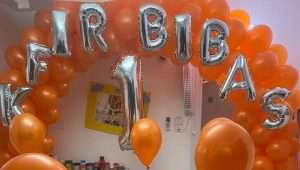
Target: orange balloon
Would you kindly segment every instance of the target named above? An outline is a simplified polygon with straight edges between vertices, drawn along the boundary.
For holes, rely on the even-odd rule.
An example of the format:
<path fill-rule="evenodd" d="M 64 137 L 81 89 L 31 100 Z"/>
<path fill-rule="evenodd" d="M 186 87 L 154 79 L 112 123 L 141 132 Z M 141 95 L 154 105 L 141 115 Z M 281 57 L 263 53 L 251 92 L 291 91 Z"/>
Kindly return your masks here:
<path fill-rule="evenodd" d="M 290 95 L 288 96 L 287 101 L 289 105 L 293 108 L 293 110 L 297 111 L 300 107 L 300 90 L 296 89 L 292 90 Z"/>
<path fill-rule="evenodd" d="M 132 129 L 131 140 L 131 142 L 132 146 L 136 154 L 139 159 L 145 166 L 149 167 L 153 160 L 157 154 L 160 148 L 162 140 L 161 131 L 159 125 L 157 124 L 152 120 L 148 118 L 144 118 L 137 121 Z"/>
<path fill-rule="evenodd" d="M 288 56 L 288 52 L 286 48 L 284 46 L 280 44 L 272 44 L 269 50 L 277 55 L 279 64 L 284 65 L 286 63 Z"/>
<path fill-rule="evenodd" d="M 1 167 L 8 161 L 12 158 L 12 156 L 9 152 L 5 150 L 1 150 L 0 153 L 0 167 Z M 13 169 L 16 170 L 18 169 Z M 2 170 L 2 168 L 0 169 Z"/>
<path fill-rule="evenodd" d="M 11 143 L 9 140 L 7 143 L 7 149 L 10 154 L 14 156 L 15 156 L 19 154 L 12 144 Z"/>
<path fill-rule="evenodd" d="M 31 98 L 34 103 L 38 108 L 43 109 L 51 108 L 51 107 L 56 105 L 58 97 L 58 95 L 54 88 L 52 86 L 48 85 L 40 85 L 33 89 L 32 93 L 31 94 Z"/>
<path fill-rule="evenodd" d="M 232 120 L 237 123 L 243 127 L 248 131 L 252 131 L 251 130 L 258 121 L 257 117 L 255 116 L 257 115 L 250 112 L 244 111 L 238 111 L 232 114 Z"/>
<path fill-rule="evenodd" d="M 240 126 L 232 121 L 228 119 L 224 118 L 217 118 L 212 120 L 205 125 L 200 135 L 196 149 L 195 159 L 196 161 L 197 170 L 251 170 L 254 162 L 255 154 L 255 148 L 250 136 L 245 129 Z"/>
<path fill-rule="evenodd" d="M 28 99 L 26 99 L 23 103 L 22 101 L 21 108 L 23 113 L 37 114 L 36 113 L 36 109 L 34 104 Z"/>
<path fill-rule="evenodd" d="M 57 122 L 58 118 L 60 117 L 60 113 L 58 109 L 56 107 L 52 107 L 52 108 L 44 110 L 43 109 L 39 111 L 41 112 L 37 113 L 37 117 L 41 120 L 47 124 L 52 124 L 56 122 Z"/>
<path fill-rule="evenodd" d="M 276 166 L 276 170 L 300 170 L 298 169 L 299 165 L 298 167 L 298 162 L 297 158 L 293 157 L 289 157 L 288 159 L 282 162 L 281 162 L 277 165 Z"/>
<path fill-rule="evenodd" d="M 49 61 L 49 70 L 50 76 L 53 81 L 61 83 L 68 82 L 73 79 L 75 75 L 75 71 L 73 66 L 70 60 L 56 57 L 57 58 L 51 58 Z"/>
<path fill-rule="evenodd" d="M 1 83 L 10 83 L 13 85 L 13 89 L 14 88 L 18 86 L 24 86 L 26 83 L 24 77 L 24 76 L 21 72 L 17 70 L 11 69 L 12 70 L 8 70 L 2 73 L 1 78 Z"/>
<path fill-rule="evenodd" d="M 293 138 L 298 136 L 299 134 L 299 126 L 297 120 L 290 120 L 290 121 L 286 126 L 281 129 L 279 129 L 277 135 L 283 138 Z"/>
<path fill-rule="evenodd" d="M 59 97 L 61 97 L 65 96 L 69 94 L 70 84 L 68 83 L 61 83 L 53 85 L 54 86 L 56 91 L 57 91 Z"/>
<path fill-rule="evenodd" d="M 268 144 L 266 148 L 266 153 L 268 157 L 275 161 L 281 161 L 286 160 L 291 152 L 291 147 L 290 143 L 286 140 L 282 139 L 275 139 L 271 141 L 272 142 Z"/>
<path fill-rule="evenodd" d="M 273 165 L 272 159 L 271 161 L 268 157 L 264 156 L 257 156 L 255 159 L 254 165 L 252 170 L 275 170 L 274 163 Z"/>
<path fill-rule="evenodd" d="M 265 146 L 270 140 L 274 134 L 271 130 L 265 128 L 260 124 L 256 125 L 253 129 L 252 128 L 251 135 L 255 144 L 261 146 Z"/>
<path fill-rule="evenodd" d="M 9 137 L 12 144 L 16 150 L 20 153 L 38 152 L 42 152 L 43 150 L 43 141 L 46 136 L 46 128 L 44 124 L 36 117 L 32 114 L 24 113 L 25 114 L 18 115 L 15 117 L 11 123 L 9 130 Z"/>
<path fill-rule="evenodd" d="M 230 19 L 228 25 L 229 29 L 229 33 L 228 42 L 230 49 L 234 49 L 238 47 L 243 41 L 245 38 L 247 34 L 247 32 L 243 25 L 244 24 L 239 21 L 234 19 Z"/>
<path fill-rule="evenodd" d="M 31 42 L 36 43 L 42 44 L 44 45 L 48 45 L 47 38 L 43 32 L 37 28 L 35 27 L 30 27 L 23 30 L 23 32 L 21 34 L 21 38 L 20 42 L 21 48 L 24 52 L 28 51 L 26 49 L 27 44 Z"/>
<path fill-rule="evenodd" d="M 227 0 L 201 0 L 200 3 L 203 9 L 204 13 L 207 18 L 213 18 L 220 19 L 224 21 L 227 21 L 229 18 L 230 10 L 229 6 L 226 1 Z"/>
<path fill-rule="evenodd" d="M 44 144 L 43 142 L 44 146 L 44 153 L 48 154 L 53 150 L 54 144 L 53 138 L 49 136 L 47 136 L 44 140 Z"/>
<path fill-rule="evenodd" d="M 2 170 L 67 170 L 61 163 L 54 159 L 46 155 L 39 153 L 26 153 L 28 154 L 23 154 L 16 157 L 7 162 L 1 169 Z"/>
<path fill-rule="evenodd" d="M 45 8 L 46 9 L 41 9 L 36 12 L 34 18 L 34 22 L 35 26 L 39 28 L 41 30 L 46 33 L 49 33 L 51 30 L 52 22 L 51 9 Z"/>
<path fill-rule="evenodd" d="M 292 150 L 291 151 L 291 155 L 296 156 L 297 156 L 300 150 L 300 140 L 297 138 L 293 138 L 289 140 L 289 141 L 291 145 Z"/>
<path fill-rule="evenodd" d="M 256 56 L 249 65 L 251 73 L 252 73 L 252 77 L 255 82 L 255 84 L 262 82 L 271 77 L 269 76 L 272 75 L 277 71 L 279 65 L 275 54 L 267 51 L 267 52 L 258 53 Z M 275 78 L 274 76 L 273 78 Z"/>
<path fill-rule="evenodd" d="M 243 24 L 246 29 L 248 29 L 250 25 L 250 17 L 248 13 L 247 12 L 247 11 L 241 9 L 237 9 L 230 12 L 230 18 L 235 19 L 239 21 Z"/>
<path fill-rule="evenodd" d="M 267 50 L 270 46 L 272 41 L 272 31 L 269 26 L 263 25 L 258 25 L 249 30 L 244 41 L 241 45 L 241 50 L 246 57 L 249 58 L 255 57 L 256 54 L 263 51 Z"/>
<path fill-rule="evenodd" d="M 7 48 L 5 52 L 5 58 L 6 62 L 12 69 L 21 70 L 23 71 L 25 67 L 25 55 L 22 51 L 20 47 L 16 45 L 12 45 Z"/>

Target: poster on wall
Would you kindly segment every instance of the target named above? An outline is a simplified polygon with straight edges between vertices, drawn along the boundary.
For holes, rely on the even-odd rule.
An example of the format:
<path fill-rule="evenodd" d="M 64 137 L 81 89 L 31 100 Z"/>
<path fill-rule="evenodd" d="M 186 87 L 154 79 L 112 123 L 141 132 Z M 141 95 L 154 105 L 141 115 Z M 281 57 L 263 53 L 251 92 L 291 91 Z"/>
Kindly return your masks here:
<path fill-rule="evenodd" d="M 124 113 L 122 111 L 122 97 L 120 93 L 120 90 L 113 85 L 109 84 L 103 84 L 96 82 L 91 82 L 88 93 L 86 112 L 85 119 L 85 127 L 89 129 L 112 134 L 119 135 L 121 134 L 123 125 L 124 125 L 125 121 Z M 150 93 L 144 91 L 143 95 L 144 107 L 144 113 L 147 114 L 149 110 L 150 97 Z"/>

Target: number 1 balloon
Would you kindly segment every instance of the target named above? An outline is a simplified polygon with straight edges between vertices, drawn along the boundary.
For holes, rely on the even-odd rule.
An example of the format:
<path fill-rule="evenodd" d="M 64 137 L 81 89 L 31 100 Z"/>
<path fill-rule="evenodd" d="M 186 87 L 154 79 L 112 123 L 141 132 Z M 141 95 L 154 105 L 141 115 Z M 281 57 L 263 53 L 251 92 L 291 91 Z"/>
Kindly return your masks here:
<path fill-rule="evenodd" d="M 119 80 L 121 87 L 123 103 L 123 111 L 126 116 L 126 120 L 124 130 L 122 134 L 119 139 L 120 145 L 121 150 L 130 150 L 132 149 L 130 140 L 132 127 L 134 126 L 135 122 L 144 117 L 143 110 L 143 94 L 142 96 L 143 90 L 142 81 L 141 62 L 140 58 L 133 56 L 126 56 L 121 58 L 120 62 L 118 62 L 113 71 L 113 77 Z"/>

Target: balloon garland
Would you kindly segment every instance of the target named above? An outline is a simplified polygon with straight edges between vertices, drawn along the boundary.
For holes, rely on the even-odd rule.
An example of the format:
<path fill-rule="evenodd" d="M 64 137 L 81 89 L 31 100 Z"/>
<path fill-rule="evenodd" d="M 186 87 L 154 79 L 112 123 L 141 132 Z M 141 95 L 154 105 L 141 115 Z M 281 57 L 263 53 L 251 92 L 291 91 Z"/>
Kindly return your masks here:
<path fill-rule="evenodd" d="M 287 52 L 282 44 L 272 44 L 272 31 L 267 25 L 257 25 L 250 29 L 250 19 L 246 11 L 240 10 L 231 11 L 225 0 L 180 0 L 176 1 L 154 0 L 125 0 L 99 3 L 86 3 L 59 1 L 53 1 L 53 8 L 37 10 L 33 26 L 23 30 L 19 44 L 8 47 L 5 53 L 5 60 L 10 68 L 1 74 L 1 94 L 0 161 L 3 170 L 9 170 L 26 162 L 26 170 L 44 166 L 43 161 L 50 159 L 41 154 L 29 155 L 23 153 L 36 152 L 49 153 L 53 145 L 53 139 L 47 135 L 47 125 L 55 123 L 60 114 L 56 106 L 59 98 L 67 95 L 70 82 L 74 77 L 76 72 L 85 72 L 96 59 L 114 56 L 119 56 L 121 61 L 115 65 L 114 74 L 121 82 L 123 89 L 123 99 L 128 126 L 120 140 L 121 149 L 126 150 L 133 148 L 142 162 L 149 167 L 161 144 L 161 133 L 157 124 L 148 118 L 144 118 L 142 111 L 140 61 L 136 56 L 148 57 L 155 56 L 164 56 L 171 59 L 176 64 L 183 64 L 190 62 L 197 68 L 204 79 L 216 81 L 220 88 L 220 97 L 229 100 L 235 107 L 235 112 L 231 114 L 232 121 L 225 119 L 216 119 L 206 125 L 199 139 L 195 157 L 198 170 L 219 170 L 218 165 L 224 170 L 256 170 L 260 169 L 297 170 L 297 154 L 299 150 L 299 140 L 296 138 L 299 132 L 295 112 L 300 106 L 300 91 L 296 89 L 299 74 L 294 67 L 286 64 Z M 58 169 L 59 165 L 51 160 L 51 167 L 47 169 Z M 253 150 L 255 145 L 255 155 Z"/>

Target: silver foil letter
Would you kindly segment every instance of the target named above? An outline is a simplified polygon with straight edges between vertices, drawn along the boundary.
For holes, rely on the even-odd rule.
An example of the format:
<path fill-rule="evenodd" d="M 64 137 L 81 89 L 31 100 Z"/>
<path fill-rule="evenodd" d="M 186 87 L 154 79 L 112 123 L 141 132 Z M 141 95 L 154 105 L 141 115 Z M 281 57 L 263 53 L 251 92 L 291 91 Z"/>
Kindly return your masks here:
<path fill-rule="evenodd" d="M 184 14 L 182 15 L 177 15 L 175 18 L 176 36 L 176 43 L 177 47 L 176 54 L 176 59 L 181 62 L 184 63 L 188 62 L 191 58 L 191 36 L 190 38 L 191 30 L 191 15 L 189 14 Z"/>
<path fill-rule="evenodd" d="M 140 11 L 139 21 L 140 27 L 140 36 L 142 43 L 144 49 L 150 51 L 158 50 L 159 49 L 163 46 L 164 46 L 167 40 L 167 32 L 165 28 L 166 18 L 166 14 L 165 10 L 160 7 L 156 5 L 146 5 L 139 9 L 141 10 Z"/>
<path fill-rule="evenodd" d="M 201 51 L 201 55 L 200 57 L 203 64 L 208 65 L 215 65 L 221 62 L 225 59 L 229 52 L 229 49 L 226 40 L 227 36 L 228 38 L 229 32 L 228 27 L 223 21 L 215 19 L 213 19 L 205 22 L 202 33 L 201 38 L 201 42 L 200 47 Z M 216 47 L 217 51 L 215 54 L 211 54 L 211 49 L 215 49 Z M 214 36 L 212 35 L 215 34 Z"/>
<path fill-rule="evenodd" d="M 46 71 L 47 69 L 47 65 L 48 65 L 46 61 L 42 61 L 38 59 L 41 57 L 47 57 L 51 56 L 51 50 L 45 46 L 38 44 L 34 43 L 30 43 L 28 44 L 27 45 L 27 51 L 26 70 L 26 80 L 29 85 L 34 85 L 38 83 L 38 78 L 40 70 L 41 71 Z"/>
<path fill-rule="evenodd" d="M 289 107 L 283 104 L 273 104 L 273 99 L 278 98 L 282 100 L 286 99 L 289 95 L 290 93 L 288 89 L 282 88 L 277 87 L 277 88 L 274 89 L 265 93 L 263 97 L 263 107 L 265 111 L 272 114 L 272 115 L 276 117 L 273 119 L 266 119 L 263 124 L 265 128 L 272 129 L 276 129 L 281 128 L 288 124 L 290 117 L 291 113 L 290 115 Z"/>
<path fill-rule="evenodd" d="M 103 9 L 100 5 L 93 3 L 86 3 L 81 5 L 80 10 L 80 15 L 81 31 L 83 42 L 83 46 L 86 52 L 90 53 L 93 51 L 91 37 L 93 37 L 98 45 L 102 51 L 107 52 L 108 48 L 108 47 L 104 39 L 101 35 L 105 28 L 107 22 L 107 18 L 105 13 Z M 95 22 L 91 22 L 91 18 L 95 18 Z"/>
<path fill-rule="evenodd" d="M 254 85 L 249 72 L 246 60 L 244 57 L 245 56 L 238 56 L 229 72 L 225 81 L 220 91 L 220 97 L 223 99 L 225 99 L 230 91 L 234 89 L 243 89 L 247 90 L 248 94 L 248 99 L 252 101 L 255 100 L 256 96 Z M 235 82 L 234 79 L 238 71 L 241 71 L 243 77 L 243 81 L 239 82 Z"/>

